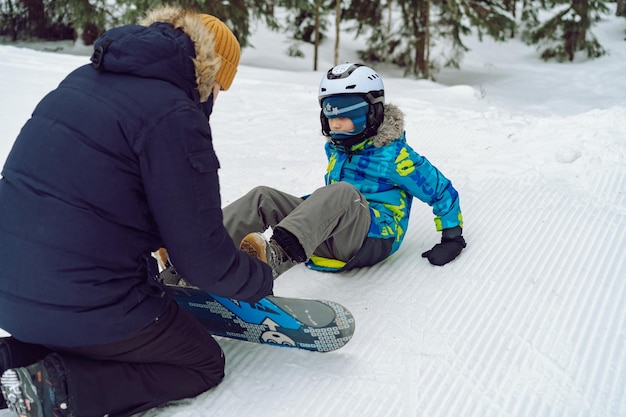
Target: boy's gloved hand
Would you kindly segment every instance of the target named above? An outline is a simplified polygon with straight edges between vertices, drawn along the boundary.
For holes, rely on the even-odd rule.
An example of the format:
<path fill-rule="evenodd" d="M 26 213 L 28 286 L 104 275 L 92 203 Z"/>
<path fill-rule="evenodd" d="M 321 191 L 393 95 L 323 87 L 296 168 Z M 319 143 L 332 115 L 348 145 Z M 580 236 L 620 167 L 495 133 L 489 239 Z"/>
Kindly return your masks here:
<path fill-rule="evenodd" d="M 430 250 L 422 253 L 422 257 L 426 257 L 431 264 L 441 266 L 455 259 L 466 246 L 466 243 L 462 235 L 462 228 L 458 226 L 450 229 L 444 229 L 442 235 L 441 243 L 437 244 Z"/>

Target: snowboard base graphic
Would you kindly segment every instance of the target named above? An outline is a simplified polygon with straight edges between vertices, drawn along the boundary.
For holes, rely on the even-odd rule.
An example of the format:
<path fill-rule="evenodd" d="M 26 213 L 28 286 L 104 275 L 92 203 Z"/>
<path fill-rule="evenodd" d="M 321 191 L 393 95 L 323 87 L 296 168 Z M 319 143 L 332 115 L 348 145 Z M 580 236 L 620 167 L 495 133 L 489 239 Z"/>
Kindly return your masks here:
<path fill-rule="evenodd" d="M 176 302 L 188 311 L 213 335 L 242 340 L 250 342 L 289 347 L 319 352 L 327 352 L 337 350 L 349 342 L 355 330 L 355 321 L 351 313 L 340 304 L 330 301 L 268 296 L 255 303 L 239 301 L 207 293 L 195 287 L 168 285 Z M 162 272 L 160 276 L 175 274 L 175 270 L 170 267 Z"/>

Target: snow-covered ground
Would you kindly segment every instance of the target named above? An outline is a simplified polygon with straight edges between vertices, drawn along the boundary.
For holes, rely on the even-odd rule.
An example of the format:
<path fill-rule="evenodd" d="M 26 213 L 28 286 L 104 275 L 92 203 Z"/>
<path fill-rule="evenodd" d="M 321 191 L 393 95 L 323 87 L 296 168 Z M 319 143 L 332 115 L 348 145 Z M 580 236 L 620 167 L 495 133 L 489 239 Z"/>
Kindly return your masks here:
<path fill-rule="evenodd" d="M 353 341 L 337 352 L 320 354 L 219 339 L 227 357 L 227 376 L 220 386 L 197 397 L 144 413 L 143 417 L 232 416 L 279 417 L 305 416 L 378 417 L 529 417 L 550 416 L 626 417 L 626 96 L 624 19 L 608 18 L 594 30 L 610 54 L 596 61 L 561 64 L 542 63 L 533 49 L 513 41 L 503 44 L 472 42 L 461 71 L 446 70 L 437 76 L 439 83 L 399 78 L 398 72 L 382 67 L 387 99 L 405 110 L 408 142 L 440 168 L 460 192 L 468 247 L 456 261 L 443 267 L 432 266 L 419 255 L 439 240 L 429 207 L 416 202 L 405 244 L 396 255 L 374 267 L 341 274 L 324 274 L 298 266 L 276 281 L 275 294 L 335 300 L 351 309 L 358 325 Z M 303 195 L 322 185 L 325 162 L 319 130 L 317 87 L 323 71 L 312 72 L 311 51 L 303 61 L 282 55 L 288 44 L 260 28 L 252 41 L 257 48 L 244 50 L 240 70 L 231 90 L 220 95 L 211 123 L 220 160 L 223 201 L 229 203 L 255 185 L 265 184 Z M 87 62 L 87 57 L 0 46 L 0 164 L 4 161 L 14 139 L 37 102 L 72 69 Z M 325 70 L 332 65 L 332 39 L 322 51 L 319 68 Z M 345 34 L 342 60 L 353 60 L 355 43 Z"/>

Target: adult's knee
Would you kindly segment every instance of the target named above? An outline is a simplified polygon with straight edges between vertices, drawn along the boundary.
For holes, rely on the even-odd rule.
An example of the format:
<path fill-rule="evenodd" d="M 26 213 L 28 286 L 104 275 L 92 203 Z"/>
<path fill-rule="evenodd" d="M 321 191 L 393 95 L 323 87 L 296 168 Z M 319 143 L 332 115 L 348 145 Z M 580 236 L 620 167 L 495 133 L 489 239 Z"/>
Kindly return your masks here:
<path fill-rule="evenodd" d="M 205 391 L 210 389 L 220 384 L 224 378 L 225 374 L 225 357 L 223 351 L 220 350 L 219 355 L 215 355 L 204 365 L 200 371 L 201 377 L 205 384 Z"/>

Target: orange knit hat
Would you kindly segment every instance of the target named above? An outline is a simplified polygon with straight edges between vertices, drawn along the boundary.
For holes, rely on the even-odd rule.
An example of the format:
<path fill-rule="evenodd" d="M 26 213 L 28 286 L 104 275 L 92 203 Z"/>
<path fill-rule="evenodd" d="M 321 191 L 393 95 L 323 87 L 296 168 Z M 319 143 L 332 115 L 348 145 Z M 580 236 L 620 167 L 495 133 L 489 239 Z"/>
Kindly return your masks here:
<path fill-rule="evenodd" d="M 221 64 L 216 76 L 216 80 L 221 86 L 222 90 L 228 90 L 231 85 L 235 75 L 240 58 L 240 46 L 238 41 L 235 36 L 225 23 L 213 16 L 205 14 L 200 14 L 204 24 L 214 37 L 214 45 L 215 51 L 221 58 Z"/>

